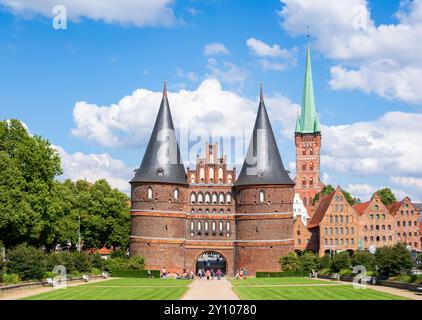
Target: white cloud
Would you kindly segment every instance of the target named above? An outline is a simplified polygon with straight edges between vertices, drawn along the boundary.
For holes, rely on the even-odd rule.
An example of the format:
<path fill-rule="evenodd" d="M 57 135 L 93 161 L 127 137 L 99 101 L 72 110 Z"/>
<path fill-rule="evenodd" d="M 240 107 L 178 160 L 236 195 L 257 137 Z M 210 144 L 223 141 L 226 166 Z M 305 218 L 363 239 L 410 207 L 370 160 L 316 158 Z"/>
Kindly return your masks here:
<path fill-rule="evenodd" d="M 422 148 L 420 148 L 420 124 L 422 120 L 422 114 L 398 112 L 388 112 L 375 121 L 367 122 L 359 122 L 348 125 L 330 126 L 323 126 L 323 133 L 322 162 L 325 167 L 344 173 L 363 176 L 381 174 L 422 176 Z"/>
<path fill-rule="evenodd" d="M 247 45 L 249 49 L 253 54 L 258 56 L 261 57 L 268 57 L 277 58 L 275 57 L 281 58 L 288 59 L 292 56 L 289 50 L 280 47 L 279 45 L 275 44 L 271 46 L 267 44 L 260 40 L 253 38 L 249 38 L 246 42 Z"/>
<path fill-rule="evenodd" d="M 417 103 L 422 102 L 422 92 L 419 88 L 422 84 L 422 55 L 418 54 L 422 51 L 422 42 L 416 40 L 422 37 L 422 0 L 415 0 L 411 2 L 402 2 L 401 9 L 397 12 L 398 23 L 394 24 L 376 26 L 371 17 L 369 6 L 367 0 L 350 0 L 346 1 L 328 0 L 281 0 L 283 7 L 279 13 L 282 19 L 282 27 L 294 36 L 306 33 L 304 22 L 311 27 L 311 34 L 315 40 L 315 47 L 327 57 L 338 62 L 331 70 L 332 79 L 330 83 L 333 89 L 357 89 L 373 93 L 385 98 L 399 99 L 411 103 Z"/>
<path fill-rule="evenodd" d="M 223 44 L 219 43 L 213 43 L 205 45 L 204 50 L 204 52 L 203 52 L 205 56 L 225 55 L 227 55 L 230 53 L 229 51 Z"/>
<path fill-rule="evenodd" d="M 175 127 L 179 131 L 179 139 L 181 146 L 183 159 L 189 163 L 195 162 L 195 155 L 190 154 L 190 158 L 187 157 L 185 132 L 192 134 L 201 132 L 207 134 L 207 138 L 212 134 L 224 137 L 241 137 L 242 141 L 249 140 L 249 136 L 254 124 L 258 103 L 258 89 L 256 99 L 252 100 L 232 92 L 223 90 L 219 81 L 214 79 L 207 79 L 202 82 L 195 91 L 183 90 L 176 92 L 168 91 L 169 101 Z M 144 148 L 149 138 L 162 96 L 162 91 L 156 92 L 144 89 L 139 89 L 110 106 L 100 106 L 84 102 L 77 102 L 74 108 L 73 114 L 76 127 L 72 131 L 73 135 L 82 139 L 95 142 L 102 146 L 109 147 L 129 147 Z M 294 122 L 299 107 L 284 96 L 277 94 L 265 98 L 267 108 L 276 134 L 280 136 L 276 128 L 281 128 L 281 134 L 291 139 Z M 234 155 L 237 162 L 243 163 L 243 153 Z M 196 141 L 196 135 L 189 138 L 189 142 Z"/>
<path fill-rule="evenodd" d="M 405 187 L 416 188 L 422 189 L 422 180 L 421 178 L 407 177 L 393 176 L 392 178 L 391 176 L 391 181 L 398 185 Z"/>
<path fill-rule="evenodd" d="M 377 187 L 367 184 L 349 184 L 345 190 L 349 192 L 353 196 L 359 198 L 363 202 L 364 202 L 370 199 L 373 194 L 378 190 L 381 188 Z"/>
<path fill-rule="evenodd" d="M 135 25 L 139 27 L 148 26 L 156 26 L 160 25 L 169 26 L 175 23 L 175 17 L 171 6 L 175 0 L 156 0 L 152 1 L 148 0 L 121 0 L 117 1 L 109 0 L 62 0 L 58 2 L 55 0 L 0 0 L 0 3 L 12 12 L 26 16 L 30 16 L 34 14 L 40 14 L 49 17 L 53 17 L 53 8 L 57 5 L 64 5 L 67 10 L 67 15 L 69 19 L 76 21 L 81 18 L 87 18 L 108 23 L 115 23 Z"/>
<path fill-rule="evenodd" d="M 80 152 L 68 153 L 60 146 L 53 146 L 59 152 L 64 173 L 59 178 L 60 180 L 64 180 L 68 178 L 72 180 L 85 179 L 90 182 L 94 182 L 100 179 L 105 179 L 109 182 L 111 186 L 127 193 L 129 192 L 130 186 L 128 182 L 132 177 L 133 171 L 129 168 L 121 161 L 113 158 L 106 153 L 98 154 L 85 154 Z"/>

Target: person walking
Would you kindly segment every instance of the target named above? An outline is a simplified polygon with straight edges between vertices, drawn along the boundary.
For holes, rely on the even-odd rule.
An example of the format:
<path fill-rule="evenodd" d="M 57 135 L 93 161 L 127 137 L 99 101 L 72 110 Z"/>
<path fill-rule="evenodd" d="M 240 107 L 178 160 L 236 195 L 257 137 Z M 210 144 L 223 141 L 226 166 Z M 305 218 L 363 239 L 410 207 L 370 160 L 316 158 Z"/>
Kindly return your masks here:
<path fill-rule="evenodd" d="M 221 276 L 221 271 L 219 268 L 217 271 L 217 280 L 220 280 Z"/>
<path fill-rule="evenodd" d="M 210 270 L 207 270 L 206 273 L 206 277 L 208 281 L 210 278 Z"/>

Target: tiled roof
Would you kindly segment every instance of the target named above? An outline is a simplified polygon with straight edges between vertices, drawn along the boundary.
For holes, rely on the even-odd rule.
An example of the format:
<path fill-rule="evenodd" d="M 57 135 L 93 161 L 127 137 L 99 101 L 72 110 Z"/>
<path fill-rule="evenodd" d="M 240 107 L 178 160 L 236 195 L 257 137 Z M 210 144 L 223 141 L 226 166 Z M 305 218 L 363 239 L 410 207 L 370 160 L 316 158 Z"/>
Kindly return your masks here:
<path fill-rule="evenodd" d="M 319 225 L 319 224 L 322 220 L 331 202 L 336 191 L 333 191 L 333 192 L 322 198 L 318 203 L 318 205 L 315 211 L 309 224 L 308 228 L 313 228 Z"/>
<path fill-rule="evenodd" d="M 402 205 L 402 201 L 397 201 L 393 203 L 387 207 L 389 209 L 390 213 L 394 213 L 394 211 L 398 210 L 401 206 Z"/>
<path fill-rule="evenodd" d="M 363 214 L 364 212 L 371 202 L 372 201 L 369 201 L 359 204 L 354 205 L 353 208 L 358 214 Z"/>
<path fill-rule="evenodd" d="M 99 248 L 98 253 L 101 255 L 108 255 L 112 252 L 110 250 L 105 247 L 104 247 L 100 249 Z"/>

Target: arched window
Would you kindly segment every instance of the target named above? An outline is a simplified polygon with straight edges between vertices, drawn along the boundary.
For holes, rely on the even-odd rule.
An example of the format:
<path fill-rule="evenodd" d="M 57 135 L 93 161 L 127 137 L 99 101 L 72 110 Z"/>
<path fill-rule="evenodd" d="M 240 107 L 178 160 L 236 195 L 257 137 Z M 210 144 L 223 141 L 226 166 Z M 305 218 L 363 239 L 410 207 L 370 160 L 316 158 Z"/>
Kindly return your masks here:
<path fill-rule="evenodd" d="M 148 199 L 152 199 L 153 197 L 153 191 L 152 187 L 148 187 L 147 192 L 147 197 Z"/>
<path fill-rule="evenodd" d="M 219 181 L 222 181 L 223 179 L 223 169 L 221 168 L 219 168 L 218 173 L 218 177 Z"/>
<path fill-rule="evenodd" d="M 208 221 L 205 221 L 204 224 L 205 231 L 207 231 L 208 233 L 209 225 Z"/>
<path fill-rule="evenodd" d="M 212 154 L 210 154 L 209 159 L 211 164 L 215 163 L 214 162 L 214 155 Z"/>
<path fill-rule="evenodd" d="M 220 193 L 219 196 L 219 203 L 223 204 L 225 202 L 225 198 L 224 193 Z"/>
<path fill-rule="evenodd" d="M 302 170 L 305 171 L 306 171 L 306 164 L 304 161 L 302 164 Z"/>
<path fill-rule="evenodd" d="M 306 178 L 303 178 L 302 181 L 302 186 L 306 186 Z"/>
<path fill-rule="evenodd" d="M 192 184 L 195 183 L 195 174 L 191 174 L 191 182 Z"/>
<path fill-rule="evenodd" d="M 232 176 L 230 173 L 227 177 L 228 183 L 232 183 Z"/>
<path fill-rule="evenodd" d="M 191 203 L 195 203 L 196 201 L 196 195 L 193 191 L 190 196 L 190 201 Z"/>
<path fill-rule="evenodd" d="M 313 171 L 314 169 L 314 165 L 312 161 L 310 164 L 310 171 Z"/>
<path fill-rule="evenodd" d="M 310 151 L 310 155 L 313 155 L 313 149 L 311 147 Z"/>
<path fill-rule="evenodd" d="M 226 195 L 226 201 L 229 205 L 231 202 L 231 195 L 232 194 L 228 193 Z"/>
<path fill-rule="evenodd" d="M 310 178 L 309 182 L 310 186 L 313 186 L 313 178 Z"/>
<path fill-rule="evenodd" d="M 205 195 L 205 203 L 208 204 L 210 203 L 211 199 L 211 195 L 207 192 Z"/>
<path fill-rule="evenodd" d="M 217 195 L 218 194 L 214 193 L 212 195 L 212 203 L 215 204 L 217 203 Z"/>
<path fill-rule="evenodd" d="M 265 202 L 265 194 L 264 190 L 260 190 L 259 193 L 259 202 L 261 202 L 261 203 Z"/>
<path fill-rule="evenodd" d="M 200 168 L 200 181 L 203 182 L 205 178 L 205 173 L 204 168 Z"/>
<path fill-rule="evenodd" d="M 200 193 L 198 193 L 198 203 L 201 204 L 202 204 L 204 199 L 203 200 L 203 195 L 200 191 Z"/>
<path fill-rule="evenodd" d="M 214 181 L 214 170 L 215 169 L 211 168 L 209 170 L 209 179 L 211 182 Z"/>
<path fill-rule="evenodd" d="M 230 229 L 230 222 L 226 222 L 226 229 L 227 235 L 229 235 Z"/>
<path fill-rule="evenodd" d="M 179 198 L 179 190 L 176 188 L 173 192 L 173 196 L 175 200 L 178 200 Z"/>
<path fill-rule="evenodd" d="M 368 228 L 366 224 L 364 227 L 364 231 L 367 232 Z"/>
<path fill-rule="evenodd" d="M 306 150 L 304 147 L 302 150 L 302 154 L 303 156 L 306 155 Z"/>
<path fill-rule="evenodd" d="M 307 203 L 307 199 L 305 198 L 303 198 L 303 203 L 306 207 Z"/>

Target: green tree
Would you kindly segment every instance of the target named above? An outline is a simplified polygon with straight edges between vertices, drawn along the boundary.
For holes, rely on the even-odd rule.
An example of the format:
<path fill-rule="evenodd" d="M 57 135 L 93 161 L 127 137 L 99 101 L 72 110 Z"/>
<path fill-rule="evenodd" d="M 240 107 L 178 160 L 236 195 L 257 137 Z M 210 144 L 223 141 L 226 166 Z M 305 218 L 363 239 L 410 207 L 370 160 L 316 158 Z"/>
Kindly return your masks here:
<path fill-rule="evenodd" d="M 321 191 L 316 194 L 313 200 L 314 205 L 320 198 L 321 198 L 335 191 L 334 187 L 331 185 L 325 185 Z"/>
<path fill-rule="evenodd" d="M 319 261 L 318 270 L 326 269 L 327 268 L 331 268 L 332 259 L 331 259 L 330 255 L 327 254 L 322 257 L 321 257 Z"/>
<path fill-rule="evenodd" d="M 331 268 L 333 272 L 338 272 L 343 269 L 349 269 L 351 264 L 349 253 L 348 251 L 343 251 L 339 253 L 336 253 L 332 259 Z"/>
<path fill-rule="evenodd" d="M 352 197 L 350 193 L 344 190 L 343 189 L 343 194 L 346 200 L 349 204 L 353 206 L 354 205 L 362 202 L 361 201 L 359 198 L 353 197 Z"/>
<path fill-rule="evenodd" d="M 9 273 L 14 273 L 19 275 L 21 279 L 26 280 L 38 280 L 42 279 L 46 270 L 46 265 L 45 254 L 39 249 L 29 246 L 25 243 L 19 245 L 8 251 L 7 256 L 8 262 L 7 260 L 6 267 Z"/>
<path fill-rule="evenodd" d="M 365 266 L 366 270 L 369 271 L 375 271 L 375 259 L 374 255 L 367 251 L 358 251 L 356 252 L 355 252 L 351 259 L 351 262 L 352 266 L 362 265 Z"/>
<path fill-rule="evenodd" d="M 281 257 L 279 261 L 280 261 L 282 271 L 300 271 L 301 269 L 301 264 L 299 259 L 296 253 L 292 252 L 287 255 Z"/>
<path fill-rule="evenodd" d="M 39 136 L 31 136 L 20 121 L 13 119 L 0 121 L 0 238 L 7 247 L 12 246 L 25 241 L 32 244 L 39 245 L 40 236 L 43 230 L 48 224 L 47 209 L 50 199 L 50 193 L 55 176 L 62 173 L 59 156 L 56 150 L 52 148 L 49 142 Z"/>
<path fill-rule="evenodd" d="M 304 252 L 299 258 L 301 269 L 301 270 L 309 272 L 318 270 L 320 259 L 318 255 L 311 252 Z"/>
<path fill-rule="evenodd" d="M 382 203 L 386 206 L 390 205 L 397 200 L 395 195 L 390 188 L 384 188 L 379 190 L 378 189 L 377 193 L 381 199 Z"/>
<path fill-rule="evenodd" d="M 378 249 L 375 254 L 375 258 L 376 264 L 382 274 L 389 276 L 394 276 L 399 274 L 404 271 L 410 271 L 412 267 L 413 263 L 411 254 L 406 247 L 405 244 L 399 243 L 391 247 L 385 246 Z"/>

